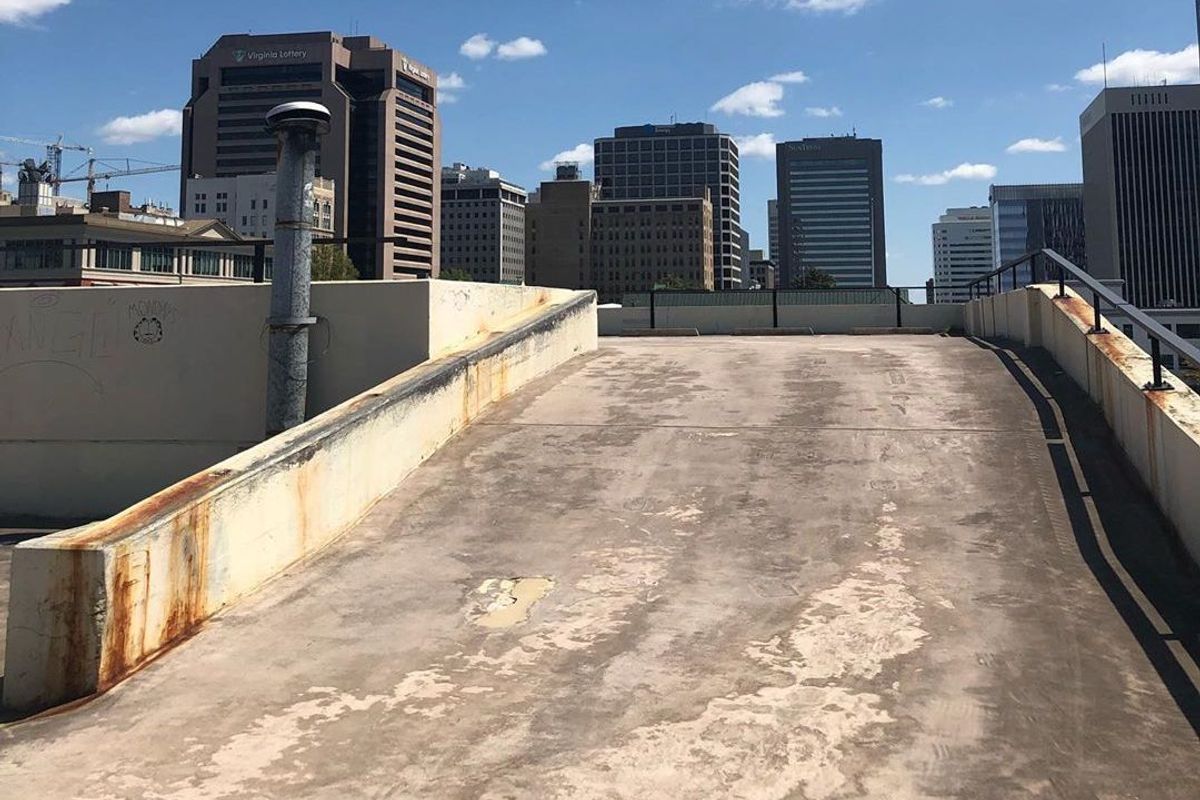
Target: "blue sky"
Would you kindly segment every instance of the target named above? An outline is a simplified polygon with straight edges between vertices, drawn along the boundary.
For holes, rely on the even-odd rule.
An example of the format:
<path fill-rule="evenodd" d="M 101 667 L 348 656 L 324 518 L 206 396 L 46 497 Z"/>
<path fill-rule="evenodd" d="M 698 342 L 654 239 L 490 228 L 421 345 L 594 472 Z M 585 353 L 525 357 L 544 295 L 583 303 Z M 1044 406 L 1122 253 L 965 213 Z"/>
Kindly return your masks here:
<path fill-rule="evenodd" d="M 1097 91 L 1093 75 L 1079 73 L 1101 62 L 1101 43 L 1107 43 L 1112 84 L 1197 81 L 1196 33 L 1194 0 L 700 0 L 343 0 L 335 6 L 280 0 L 181 2 L 125 0 L 0 0 L 0 134 L 42 137 L 61 133 L 106 155 L 178 163 L 180 146 L 172 112 L 186 103 L 191 62 L 222 33 L 328 29 L 373 34 L 463 85 L 442 108 L 444 160 L 489 166 L 531 189 L 547 175 L 539 165 L 622 124 L 705 120 L 747 141 L 742 160 L 743 223 L 757 248 L 766 244 L 766 200 L 774 195 L 774 165 L 767 142 L 850 131 L 884 140 L 889 276 L 893 283 L 921 284 L 931 273 L 929 226 L 946 207 L 986 203 L 988 183 L 1079 181 L 1078 115 Z M 123 181 L 136 197 L 176 202 L 177 176 L 170 174 Z M 35 154 L 17 145 L 0 142 L 6 161 Z"/>

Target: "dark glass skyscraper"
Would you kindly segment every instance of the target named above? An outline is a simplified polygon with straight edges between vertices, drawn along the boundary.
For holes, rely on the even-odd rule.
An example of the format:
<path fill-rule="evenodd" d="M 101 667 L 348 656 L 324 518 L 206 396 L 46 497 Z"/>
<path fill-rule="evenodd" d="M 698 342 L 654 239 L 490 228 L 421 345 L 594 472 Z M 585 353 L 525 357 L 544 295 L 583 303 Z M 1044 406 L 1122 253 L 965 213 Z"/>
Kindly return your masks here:
<path fill-rule="evenodd" d="M 707 187 L 713 208 L 713 257 L 717 288 L 736 289 L 742 286 L 742 257 L 740 239 L 739 157 L 737 145 L 730 136 L 718 132 L 713 124 L 681 123 L 669 125 L 646 125 L 616 128 L 613 136 L 595 140 L 595 176 L 603 200 L 663 199 L 668 198 L 703 198 Z"/>
<path fill-rule="evenodd" d="M 993 185 L 989 194 L 992 213 L 994 252 L 993 266 L 997 267 L 1029 253 L 1049 248 L 1076 264 L 1086 268 L 1085 233 L 1082 184 L 1045 184 L 1041 185 Z"/>
<path fill-rule="evenodd" d="M 1105 89 L 1081 116 L 1087 256 L 1089 272 L 1102 278 L 1125 280 L 1124 296 L 1141 308 L 1200 307 L 1200 85 L 1184 85 Z"/>
<path fill-rule="evenodd" d="M 841 287 L 887 286 L 883 191 L 882 141 L 852 137 L 831 137 L 779 143 L 777 147 L 778 219 L 779 252 L 774 254 L 780 269 L 780 286 L 791 287 L 807 270 L 818 269 L 831 274 Z"/>

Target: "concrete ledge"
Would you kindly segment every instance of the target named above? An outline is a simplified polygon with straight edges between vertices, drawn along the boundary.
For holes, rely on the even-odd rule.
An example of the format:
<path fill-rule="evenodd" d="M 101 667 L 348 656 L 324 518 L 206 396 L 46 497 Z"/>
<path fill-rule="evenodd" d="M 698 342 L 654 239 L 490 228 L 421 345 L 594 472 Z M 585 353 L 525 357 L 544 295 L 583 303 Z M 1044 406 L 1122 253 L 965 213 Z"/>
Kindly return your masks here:
<path fill-rule="evenodd" d="M 857 327 L 850 330 L 850 335 L 931 335 L 937 333 L 933 328 L 925 327 Z"/>
<path fill-rule="evenodd" d="M 651 328 L 637 329 L 628 328 L 622 330 L 619 335 L 623 337 L 690 337 L 699 336 L 699 331 L 695 328 Z"/>
<path fill-rule="evenodd" d="M 816 335 L 812 327 L 782 327 L 780 328 L 738 328 L 733 331 L 735 336 L 809 336 Z"/>
<path fill-rule="evenodd" d="M 491 404 L 567 360 L 597 347 L 597 324 L 594 292 L 577 292 L 567 301 L 528 314 L 476 345 L 416 367 L 349 400 L 301 426 L 194 475 L 101 522 L 23 543 L 14 548 L 3 703 L 14 710 L 35 710 L 105 691 L 197 630 L 208 617 L 335 539 L 427 458 Z"/>

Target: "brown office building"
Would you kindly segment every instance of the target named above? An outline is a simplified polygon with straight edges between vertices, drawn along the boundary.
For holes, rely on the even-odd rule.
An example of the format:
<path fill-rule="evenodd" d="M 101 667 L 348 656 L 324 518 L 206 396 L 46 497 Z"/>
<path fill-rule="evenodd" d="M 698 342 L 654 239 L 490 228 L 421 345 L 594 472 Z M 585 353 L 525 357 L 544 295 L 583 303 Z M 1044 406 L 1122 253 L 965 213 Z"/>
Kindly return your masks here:
<path fill-rule="evenodd" d="M 694 288 L 713 290 L 715 281 L 713 241 L 714 209 L 707 190 L 702 189 L 704 197 L 625 200 L 601 200 L 598 186 L 582 178 L 576 164 L 559 165 L 555 181 L 543 182 L 526 207 L 526 265 L 529 284 L 552 287 L 596 290 L 601 302 L 620 302 L 625 293 L 646 291 L 672 278 Z"/>
<path fill-rule="evenodd" d="M 620 302 L 625 293 L 646 291 L 665 284 L 678 288 L 714 290 L 713 207 L 706 194 L 705 198 L 673 198 L 631 201 L 597 201 L 592 207 L 592 257 L 593 285 L 601 302 Z"/>
<path fill-rule="evenodd" d="M 592 288 L 591 243 L 592 205 L 599 195 L 593 183 L 582 178 L 577 165 L 562 165 L 557 168 L 556 180 L 542 183 L 539 190 L 530 196 L 526 209 L 526 262 L 527 282 L 532 285 L 565 288 Z"/>
<path fill-rule="evenodd" d="M 440 131 L 436 106 L 436 73 L 368 36 L 345 37 L 328 32 L 272 35 L 223 35 L 202 58 L 193 61 L 191 96 L 183 115 L 182 160 L 183 192 L 190 177 L 218 178 L 274 172 L 277 144 L 264 125 L 264 114 L 279 103 L 301 100 L 320 102 L 332 112 L 332 130 L 323 138 L 317 164 L 317 175 L 335 181 L 334 230 L 339 234 L 371 241 L 350 244 L 347 249 L 363 277 L 436 276 L 439 265 Z M 402 243 L 377 243 L 379 237 L 405 237 Z"/>

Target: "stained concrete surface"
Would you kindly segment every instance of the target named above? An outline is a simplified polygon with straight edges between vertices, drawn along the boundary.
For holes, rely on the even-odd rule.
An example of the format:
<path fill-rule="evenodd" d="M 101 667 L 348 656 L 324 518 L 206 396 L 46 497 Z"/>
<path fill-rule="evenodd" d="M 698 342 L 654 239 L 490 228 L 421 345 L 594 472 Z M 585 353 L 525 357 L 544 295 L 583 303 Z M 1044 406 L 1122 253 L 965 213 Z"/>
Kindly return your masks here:
<path fill-rule="evenodd" d="M 516 394 L 434 456 L 344 539 L 215 620 L 192 640 L 83 709 L 0 729 L 0 797 L 175 798 L 267 797 L 476 798 L 1194 798 L 1200 795 L 1200 751 L 1194 714 L 1197 582 L 1171 549 L 1158 517 L 1102 436 L 1087 443 L 1084 463 L 1022 360 L 960 339 L 927 337 L 615 341 Z M 514 577 L 552 581 L 504 628 L 476 624 Z"/>

